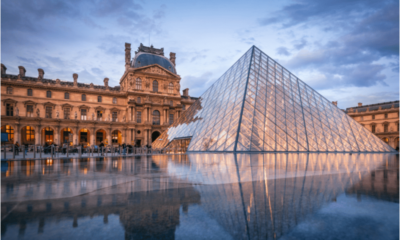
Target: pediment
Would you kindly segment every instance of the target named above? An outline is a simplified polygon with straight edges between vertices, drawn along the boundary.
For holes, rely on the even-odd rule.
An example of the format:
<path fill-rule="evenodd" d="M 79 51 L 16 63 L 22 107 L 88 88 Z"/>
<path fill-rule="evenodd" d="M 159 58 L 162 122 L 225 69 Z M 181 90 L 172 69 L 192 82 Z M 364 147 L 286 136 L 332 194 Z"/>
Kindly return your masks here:
<path fill-rule="evenodd" d="M 167 76 L 177 77 L 177 75 L 171 72 L 157 64 L 151 64 L 153 65 L 146 66 L 139 68 L 138 68 L 134 70 L 138 73 L 147 73 L 154 74 L 158 75 Z"/>
<path fill-rule="evenodd" d="M 67 103 L 61 105 L 62 109 L 67 108 L 71 108 L 72 111 L 73 107 L 73 106 Z"/>
<path fill-rule="evenodd" d="M 30 105 L 34 105 L 36 108 L 37 104 L 37 103 L 33 101 L 29 100 L 26 101 L 22 103 L 24 103 L 24 106 Z"/>

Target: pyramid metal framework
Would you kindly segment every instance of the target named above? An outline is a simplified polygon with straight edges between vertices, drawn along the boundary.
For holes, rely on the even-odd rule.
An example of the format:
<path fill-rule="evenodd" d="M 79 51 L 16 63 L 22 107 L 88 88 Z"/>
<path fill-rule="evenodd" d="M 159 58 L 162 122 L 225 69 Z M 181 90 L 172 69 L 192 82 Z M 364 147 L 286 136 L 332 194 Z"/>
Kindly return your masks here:
<path fill-rule="evenodd" d="M 153 148 L 159 149 L 168 146 L 173 140 L 192 138 L 187 151 L 192 152 L 204 151 L 209 152 L 224 152 L 228 151 L 239 152 L 395 152 L 395 150 L 347 115 L 325 98 L 257 48 L 253 46 L 226 72 L 189 108 L 182 114 L 180 118 L 157 138 L 153 143 Z"/>

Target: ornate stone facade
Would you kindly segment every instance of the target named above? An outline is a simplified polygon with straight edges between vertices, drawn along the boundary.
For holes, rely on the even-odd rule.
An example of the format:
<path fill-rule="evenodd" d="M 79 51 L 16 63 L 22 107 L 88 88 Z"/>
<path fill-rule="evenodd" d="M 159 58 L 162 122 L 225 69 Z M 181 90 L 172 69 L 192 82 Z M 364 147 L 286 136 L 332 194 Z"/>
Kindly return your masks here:
<path fill-rule="evenodd" d="M 357 107 L 347 108 L 346 113 L 366 128 L 388 144 L 395 149 L 399 151 L 399 101 L 395 101 L 391 102 L 387 102 L 368 105 L 363 105 L 359 102 Z"/>
<path fill-rule="evenodd" d="M 176 74 L 175 65 L 175 54 L 171 54 L 173 59 L 163 58 L 163 49 L 157 49 L 141 45 L 135 55 L 146 55 L 146 61 L 139 66 L 132 61 L 130 43 L 125 43 L 125 71 L 120 80 L 120 86 L 112 87 L 108 85 L 109 79 L 104 77 L 104 85 L 87 84 L 78 82 L 78 74 L 73 74 L 73 81 L 52 80 L 44 78 L 44 69 L 38 69 L 38 77 L 25 77 L 26 70 L 23 66 L 19 66 L 19 75 L 6 74 L 7 69 L 2 63 L 1 68 L 1 122 L 2 132 L 9 132 L 9 143 L 30 144 L 42 145 L 53 142 L 59 145 L 64 143 L 71 144 L 97 145 L 102 142 L 106 144 L 120 144 L 124 143 L 139 146 L 150 145 L 153 140 L 175 120 L 180 117 L 181 112 L 189 107 L 197 98 L 180 95 L 180 76 Z"/>

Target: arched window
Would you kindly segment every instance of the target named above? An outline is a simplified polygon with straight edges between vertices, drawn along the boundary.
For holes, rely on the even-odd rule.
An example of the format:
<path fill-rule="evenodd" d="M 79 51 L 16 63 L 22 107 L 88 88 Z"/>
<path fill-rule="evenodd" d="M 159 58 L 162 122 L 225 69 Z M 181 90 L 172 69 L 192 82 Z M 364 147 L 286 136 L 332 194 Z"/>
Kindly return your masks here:
<path fill-rule="evenodd" d="M 141 88 L 142 90 L 142 82 L 140 78 L 137 78 L 136 81 L 136 89 L 140 90 Z"/>
<path fill-rule="evenodd" d="M 114 97 L 113 100 L 113 104 L 117 104 L 117 98 Z"/>
<path fill-rule="evenodd" d="M 100 96 L 98 96 L 98 102 L 102 102 L 102 97 Z"/>
<path fill-rule="evenodd" d="M 65 100 L 66 99 L 69 99 L 69 93 L 66 92 L 64 95 Z"/>
<path fill-rule="evenodd" d="M 382 139 L 384 142 L 389 143 L 389 139 L 385 137 L 385 138 Z"/>
<path fill-rule="evenodd" d="M 49 98 L 53 97 L 52 96 L 52 92 L 51 91 L 47 91 L 46 93 L 46 97 Z"/>
<path fill-rule="evenodd" d="M 173 86 L 174 88 L 173 83 L 169 83 L 168 86 L 168 93 L 173 93 Z"/>
<path fill-rule="evenodd" d="M 386 119 L 388 118 L 388 114 L 386 114 L 388 113 L 384 114 L 385 119 Z"/>
<path fill-rule="evenodd" d="M 155 79 L 153 82 L 153 92 L 158 92 L 158 83 Z"/>
<path fill-rule="evenodd" d="M 82 94 L 81 99 L 82 101 L 86 101 L 86 95 L 84 94 Z"/>
<path fill-rule="evenodd" d="M 27 89 L 27 96 L 33 96 L 33 92 L 32 89 Z"/>
<path fill-rule="evenodd" d="M 160 112 L 158 110 L 154 110 L 153 113 L 153 125 L 160 125 Z"/>

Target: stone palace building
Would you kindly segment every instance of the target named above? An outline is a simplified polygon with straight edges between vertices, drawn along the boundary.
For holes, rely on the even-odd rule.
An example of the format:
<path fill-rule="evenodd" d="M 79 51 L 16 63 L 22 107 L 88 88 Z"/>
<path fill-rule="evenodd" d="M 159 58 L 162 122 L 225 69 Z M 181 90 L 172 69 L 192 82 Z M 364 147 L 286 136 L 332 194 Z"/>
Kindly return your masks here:
<path fill-rule="evenodd" d="M 345 112 L 355 120 L 361 124 L 366 128 L 392 147 L 397 150 L 399 146 L 399 101 L 394 101 L 390 102 L 387 102 L 368 105 L 363 105 L 359 102 L 357 107 L 347 108 Z"/>
<path fill-rule="evenodd" d="M 9 143 L 18 142 L 25 145 L 52 143 L 60 145 L 65 143 L 71 145 L 84 144 L 85 146 L 98 145 L 102 142 L 109 145 L 115 145 L 124 143 L 139 146 L 149 145 L 171 124 L 197 99 L 189 96 L 188 89 L 183 90 L 183 97 L 180 93 L 180 77 L 177 73 L 175 65 L 176 54 L 171 52 L 169 59 L 164 56 L 164 50 L 140 45 L 132 60 L 131 55 L 131 44 L 125 43 L 125 71 L 121 77 L 119 86 L 112 87 L 108 85 L 109 78 L 104 78 L 104 85 L 87 84 L 78 82 L 78 74 L 73 74 L 73 81 L 52 80 L 44 78 L 44 69 L 38 69 L 38 77 L 27 77 L 24 66 L 19 66 L 19 74 L 15 75 L 6 73 L 7 67 L 1 63 L 1 131 L 9 133 Z"/>

